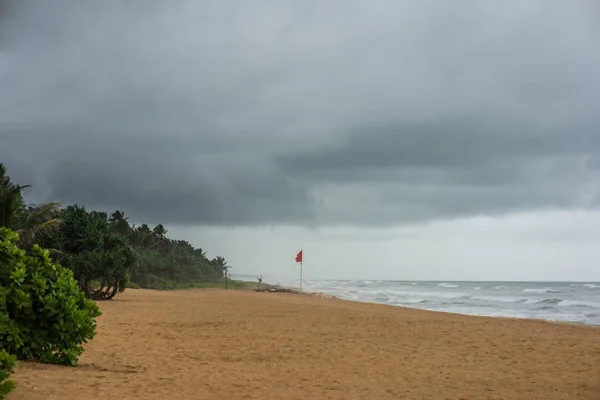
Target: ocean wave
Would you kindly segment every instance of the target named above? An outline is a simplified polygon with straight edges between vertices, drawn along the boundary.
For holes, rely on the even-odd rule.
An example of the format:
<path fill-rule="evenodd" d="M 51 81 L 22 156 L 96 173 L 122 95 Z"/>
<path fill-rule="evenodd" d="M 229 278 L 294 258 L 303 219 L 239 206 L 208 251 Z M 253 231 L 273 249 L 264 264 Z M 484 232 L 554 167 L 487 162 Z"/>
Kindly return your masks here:
<path fill-rule="evenodd" d="M 456 299 L 458 300 L 448 301 L 444 301 L 438 304 L 444 305 L 442 306 L 465 305 L 472 305 L 472 303 L 468 301 L 464 300 Z"/>
<path fill-rule="evenodd" d="M 397 298 L 396 303 L 401 305 L 418 304 L 422 304 L 430 302 L 426 299 L 398 299 Z"/>
<path fill-rule="evenodd" d="M 533 303 L 538 304 L 557 304 L 563 301 L 563 299 L 557 298 L 549 298 L 545 299 L 536 301 L 533 301 Z"/>
<path fill-rule="evenodd" d="M 326 281 L 310 280 L 305 283 L 313 290 L 335 295 L 350 300 L 372 302 L 400 306 L 442 311 L 449 311 L 467 314 L 534 318 L 555 320 L 574 321 L 590 324 L 600 325 L 600 283 L 514 283 L 502 282 L 476 283 L 446 282 L 376 281 L 356 280 L 352 281 L 336 280 Z"/>
<path fill-rule="evenodd" d="M 437 285 L 438 287 L 453 288 L 458 288 L 459 286 L 460 285 L 452 284 L 444 282 Z"/>
<path fill-rule="evenodd" d="M 600 313 L 585 313 L 584 316 L 588 318 L 596 318 L 600 317 Z"/>
<path fill-rule="evenodd" d="M 527 288 L 523 290 L 523 292 L 530 293 L 560 293 L 561 291 L 560 289 L 546 288 Z"/>
<path fill-rule="evenodd" d="M 372 281 L 363 281 L 363 282 L 356 285 L 358 287 L 365 287 L 373 283 Z"/>
<path fill-rule="evenodd" d="M 404 299 L 427 299 L 433 301 L 441 299 L 467 299 L 471 298 L 471 294 L 460 292 L 451 292 L 431 291 L 391 290 L 387 290 L 383 293 L 390 297 L 396 297 Z"/>
<path fill-rule="evenodd" d="M 371 298 L 368 300 L 380 303 L 387 303 L 393 300 L 392 298 L 388 297 L 373 297 L 375 298 Z"/>
<path fill-rule="evenodd" d="M 591 289 L 600 288 L 600 285 L 598 284 L 590 283 L 586 283 L 584 284 L 581 283 L 577 284 L 570 284 L 569 286 L 572 288 L 586 288 Z"/>
<path fill-rule="evenodd" d="M 583 301 L 577 300 L 561 300 L 559 305 L 563 306 L 578 307 L 600 308 L 600 303 L 596 302 Z"/>
<path fill-rule="evenodd" d="M 555 307 L 551 305 L 545 305 L 538 307 L 532 309 L 537 310 L 557 310 L 556 307 Z"/>
<path fill-rule="evenodd" d="M 513 297 L 509 297 L 491 296 L 482 295 L 480 296 L 473 296 L 472 298 L 473 300 L 484 301 L 496 302 L 503 303 L 521 303 L 526 301 L 528 299 L 517 298 Z"/>
<path fill-rule="evenodd" d="M 471 298 L 471 295 L 464 293 L 448 293 L 432 292 L 430 293 L 424 292 L 419 294 L 424 297 L 440 298 L 445 299 L 467 299 Z"/>
<path fill-rule="evenodd" d="M 600 303 L 596 302 L 585 301 L 579 300 L 570 300 L 553 297 L 554 298 L 536 299 L 528 299 L 525 303 L 532 304 L 538 304 L 551 305 L 552 308 L 559 306 L 560 307 L 579 307 L 600 308 Z"/>

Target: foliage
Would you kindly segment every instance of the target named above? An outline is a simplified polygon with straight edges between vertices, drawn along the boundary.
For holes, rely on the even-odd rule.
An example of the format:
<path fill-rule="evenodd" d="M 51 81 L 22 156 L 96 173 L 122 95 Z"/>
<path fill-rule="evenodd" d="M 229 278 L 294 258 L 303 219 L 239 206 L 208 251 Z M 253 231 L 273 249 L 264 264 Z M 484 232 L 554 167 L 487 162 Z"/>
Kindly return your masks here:
<path fill-rule="evenodd" d="M 100 311 L 94 302 L 86 298 L 74 279 L 72 271 L 52 262 L 47 251 L 34 244 L 30 255 L 17 247 L 18 234 L 6 228 L 0 228 L 0 264 L 4 266 L 0 271 L 0 286 L 2 290 L 3 307 L 5 311 L 3 327 L 0 331 L 0 343 L 2 348 L 10 354 L 14 354 L 20 359 L 38 360 L 42 362 L 75 365 L 83 349 L 82 345 L 94 337 L 96 329 L 96 317 L 100 315 Z"/>
<path fill-rule="evenodd" d="M 7 173 L 5 166 L 0 162 L 0 227 L 12 227 L 16 219 L 24 206 L 22 196 L 23 189 L 29 187 L 29 185 L 25 185 L 23 186 L 13 183 Z"/>
<path fill-rule="evenodd" d="M 57 212 L 61 203 L 55 202 L 50 202 L 35 206 L 23 207 L 19 213 L 16 226 L 14 227 L 20 238 L 19 243 L 19 247 L 26 249 L 32 248 L 34 244 L 39 244 L 45 239 L 53 236 L 61 228 L 61 221 L 57 216 Z M 50 252 L 54 255 L 60 254 L 60 250 L 54 250 Z"/>
<path fill-rule="evenodd" d="M 6 169 L 0 163 L 0 221 L 0 225 L 18 231 L 20 238 L 18 246 L 30 254 L 35 244 L 49 250 L 52 257 L 73 272 L 76 281 L 87 297 L 96 300 L 107 300 L 131 286 L 158 289 L 172 289 L 207 282 L 217 283 L 222 281 L 230 267 L 223 257 L 208 258 L 202 249 L 196 248 L 186 241 L 168 238 L 166 229 L 161 223 L 151 228 L 145 223 L 139 226 L 131 225 L 122 211 L 116 211 L 111 214 L 87 210 L 84 206 L 72 205 L 62 208 L 57 202 L 26 206 L 22 198 L 22 190 L 30 186 L 20 186 L 13 183 L 6 173 Z M 2 217 L 7 222 L 2 225 Z"/>
<path fill-rule="evenodd" d="M 14 382 L 9 379 L 10 376 L 16 363 L 16 356 L 10 354 L 5 351 L 3 347 L 0 351 L 0 400 L 14 388 Z M 6 307 L 6 296 L 8 289 L 0 285 L 0 337 L 16 332 L 14 324 L 10 319 Z"/>
<path fill-rule="evenodd" d="M 199 289 L 241 289 L 246 289 L 250 287 L 255 287 L 254 283 L 250 282 L 231 280 L 230 279 L 226 285 L 224 280 L 217 281 L 179 282 L 171 280 L 165 280 L 155 276 L 151 275 L 146 287 L 147 289 L 166 290 Z"/>
<path fill-rule="evenodd" d="M 16 364 L 16 356 L 8 354 L 5 350 L 0 350 L 0 400 L 5 398 L 6 395 L 14 389 L 15 385 L 13 381 L 9 379 L 12 372 L 14 372 L 13 368 Z"/>
<path fill-rule="evenodd" d="M 60 228 L 60 221 L 55 215 L 61 203 L 55 202 L 46 203 L 35 206 L 32 205 L 26 206 L 23 200 L 23 189 L 31 187 L 28 185 L 18 185 L 11 181 L 4 165 L 0 162 L 0 227 L 4 227 L 15 230 L 19 234 L 20 238 L 19 247 L 26 249 L 30 249 L 35 243 L 40 244 L 44 239 L 53 235 Z M 51 252 L 54 255 L 59 254 L 59 251 L 52 249 Z"/>
<path fill-rule="evenodd" d="M 72 205 L 58 211 L 57 216 L 62 222 L 61 228 L 50 242 L 53 248 L 60 249 L 61 253 L 59 259 L 64 266 L 72 270 L 75 278 L 87 297 L 97 300 L 104 300 L 113 298 L 116 294 L 124 291 L 129 280 L 130 271 L 136 260 L 134 252 L 123 237 L 114 232 L 105 212 L 87 211 L 84 206 Z M 99 282 L 99 286 L 94 286 L 91 282 Z"/>
<path fill-rule="evenodd" d="M 160 224 L 151 229 L 148 225 L 130 225 L 123 212 L 117 210 L 108 217 L 106 213 L 86 210 L 84 206 L 72 205 L 62 209 L 56 202 L 27 206 L 23 200 L 23 190 L 30 185 L 16 185 L 7 174 L 6 168 L 0 162 L 0 275 L 0 400 L 13 389 L 14 384 L 9 378 L 17 359 L 37 360 L 42 362 L 75 365 L 83 350 L 82 345 L 95 336 L 96 330 L 95 318 L 101 314 L 94 300 L 110 299 L 127 288 L 146 287 L 160 289 L 171 289 L 189 287 L 222 287 L 222 279 L 230 268 L 223 257 L 208 259 L 202 249 L 195 248 L 187 241 L 170 239 L 164 226 Z M 231 288 L 242 288 L 243 284 L 230 281 Z M 64 266 L 52 261 L 50 255 Z"/>
<path fill-rule="evenodd" d="M 196 248 L 187 241 L 171 239 L 166 236 L 167 230 L 160 224 L 151 229 L 146 223 L 139 226 L 129 225 L 128 220 L 122 211 L 114 211 L 109 219 L 115 231 L 129 243 L 136 256 L 136 263 L 131 272 L 131 281 L 142 287 L 157 289 L 173 289 L 192 284 L 203 282 L 221 282 L 229 266 L 223 257 L 208 259 L 202 249 Z"/>
<path fill-rule="evenodd" d="M 141 287 L 136 283 L 130 281 L 126 283 L 126 288 L 131 289 L 140 289 Z"/>

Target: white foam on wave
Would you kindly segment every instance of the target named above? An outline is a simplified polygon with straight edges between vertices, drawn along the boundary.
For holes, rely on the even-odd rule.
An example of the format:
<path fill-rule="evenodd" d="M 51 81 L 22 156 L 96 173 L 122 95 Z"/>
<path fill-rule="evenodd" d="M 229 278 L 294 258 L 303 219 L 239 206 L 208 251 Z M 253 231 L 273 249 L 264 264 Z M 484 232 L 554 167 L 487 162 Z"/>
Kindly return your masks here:
<path fill-rule="evenodd" d="M 494 315 L 569 321 L 595 325 L 600 325 L 600 298 L 599 283 L 576 283 L 572 285 L 566 283 L 546 284 L 549 286 L 530 284 L 513 284 L 502 282 L 489 284 L 477 283 L 473 285 L 450 282 L 420 282 L 364 281 L 360 280 L 352 281 L 312 281 L 306 286 L 318 287 L 318 291 L 338 296 L 349 300 L 371 302 L 448 312 L 469 313 L 477 315 Z"/>
<path fill-rule="evenodd" d="M 438 294 L 434 294 L 430 297 L 436 298 L 449 299 L 470 299 L 471 295 L 464 293 L 436 293 Z"/>
<path fill-rule="evenodd" d="M 453 288 L 458 288 L 459 286 L 459 285 L 447 283 L 446 282 L 438 284 L 438 287 Z"/>
<path fill-rule="evenodd" d="M 496 296 L 490 296 L 483 295 L 479 296 L 473 296 L 472 299 L 474 300 L 487 301 L 503 303 L 521 303 L 527 301 L 527 299 L 511 297 L 507 296 L 506 297 Z"/>
<path fill-rule="evenodd" d="M 600 308 L 600 303 L 596 302 L 585 301 L 579 300 L 562 300 L 557 304 L 561 306 L 580 307 Z"/>
<path fill-rule="evenodd" d="M 416 292 L 406 291 L 388 290 L 387 292 L 392 295 L 402 298 L 423 298 L 431 300 L 438 299 L 450 299 L 469 298 L 471 297 L 468 293 L 456 292 L 451 293 L 445 292 L 430 292 L 414 291 Z"/>
<path fill-rule="evenodd" d="M 562 291 L 558 289 L 548 288 L 526 288 L 522 291 L 528 293 L 559 293 Z"/>
<path fill-rule="evenodd" d="M 541 300 L 539 299 L 528 299 L 527 302 L 529 304 L 557 304 L 564 300 L 562 299 L 554 297 L 552 298 L 546 298 Z"/>

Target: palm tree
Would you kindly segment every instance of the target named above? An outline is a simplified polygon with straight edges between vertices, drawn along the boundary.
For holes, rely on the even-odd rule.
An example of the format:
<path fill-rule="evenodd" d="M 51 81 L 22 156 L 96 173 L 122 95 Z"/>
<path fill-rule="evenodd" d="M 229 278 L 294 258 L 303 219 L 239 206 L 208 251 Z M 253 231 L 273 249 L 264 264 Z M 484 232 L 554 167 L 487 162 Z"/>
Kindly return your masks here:
<path fill-rule="evenodd" d="M 116 210 L 110 216 L 109 221 L 115 232 L 124 237 L 127 237 L 131 230 L 131 228 L 129 225 L 128 219 L 122 211 Z"/>
<path fill-rule="evenodd" d="M 20 235 L 19 247 L 29 249 L 36 243 L 55 232 L 60 226 L 60 221 L 55 216 L 60 204 L 56 202 L 51 202 L 36 206 L 25 207 L 22 194 L 23 189 L 30 187 L 30 185 L 18 185 L 11 181 L 4 164 L 0 163 L 0 227 L 6 227 L 14 230 Z"/>
<path fill-rule="evenodd" d="M 22 190 L 31 186 L 29 185 L 17 185 L 11 181 L 4 164 L 0 163 L 0 227 L 12 228 L 18 215 L 23 209 L 24 205 L 22 195 Z"/>
<path fill-rule="evenodd" d="M 53 235 L 61 226 L 61 220 L 56 216 L 60 206 L 60 202 L 50 202 L 36 206 L 30 206 L 20 214 L 20 218 L 18 220 L 16 232 L 19 234 L 20 239 L 18 243 L 20 248 L 29 249 L 35 244 L 40 244 L 40 241 Z M 58 250 L 51 250 L 52 253 L 58 254 Z"/>
<path fill-rule="evenodd" d="M 163 241 L 167 232 L 167 231 L 162 224 L 157 224 L 153 229 L 153 233 L 156 238 L 160 241 Z"/>
<path fill-rule="evenodd" d="M 219 268 L 221 272 L 222 276 L 227 277 L 228 271 L 228 270 L 232 267 L 227 264 L 227 262 L 224 257 L 221 256 L 217 256 L 213 261 Z"/>

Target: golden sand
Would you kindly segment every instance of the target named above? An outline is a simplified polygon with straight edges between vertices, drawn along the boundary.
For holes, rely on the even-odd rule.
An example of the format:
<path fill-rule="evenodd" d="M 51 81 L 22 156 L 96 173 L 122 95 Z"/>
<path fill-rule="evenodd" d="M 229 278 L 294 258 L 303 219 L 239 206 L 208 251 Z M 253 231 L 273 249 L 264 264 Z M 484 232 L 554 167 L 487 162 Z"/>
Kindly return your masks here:
<path fill-rule="evenodd" d="M 302 295 L 210 290 L 166 292 L 130 290 L 113 300 L 101 303 L 103 313 L 98 322 L 98 335 L 89 343 L 78 367 L 65 367 L 22 362 L 15 375 L 18 387 L 8 400 L 97 399 L 344 399 L 417 399 L 422 400 L 453 399 L 562 400 L 579 399 L 600 400 L 600 329 L 539 321 L 462 316 Z"/>

